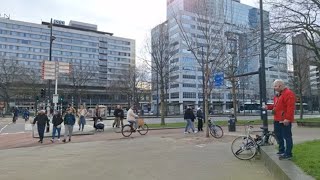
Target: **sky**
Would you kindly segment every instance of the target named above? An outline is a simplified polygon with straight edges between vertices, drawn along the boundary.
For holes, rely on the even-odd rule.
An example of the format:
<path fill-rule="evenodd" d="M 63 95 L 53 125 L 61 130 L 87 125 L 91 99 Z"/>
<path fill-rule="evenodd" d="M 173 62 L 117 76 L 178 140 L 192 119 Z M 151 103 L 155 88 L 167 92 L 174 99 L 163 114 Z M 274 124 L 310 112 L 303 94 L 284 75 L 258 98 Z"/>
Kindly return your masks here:
<path fill-rule="evenodd" d="M 166 20 L 166 4 L 167 0 L 2 0 L 0 4 L 0 15 L 6 14 L 10 15 L 10 19 L 15 20 L 41 24 L 41 21 L 50 22 L 51 18 L 64 21 L 68 25 L 70 20 L 73 20 L 98 25 L 98 30 L 101 31 L 113 33 L 114 36 L 127 38 L 136 40 L 136 53 L 139 54 L 140 50 L 144 45 L 148 36 L 149 36 L 152 28 Z M 258 6 L 258 0 L 241 0 L 241 3 L 250 5 L 256 7 Z"/>

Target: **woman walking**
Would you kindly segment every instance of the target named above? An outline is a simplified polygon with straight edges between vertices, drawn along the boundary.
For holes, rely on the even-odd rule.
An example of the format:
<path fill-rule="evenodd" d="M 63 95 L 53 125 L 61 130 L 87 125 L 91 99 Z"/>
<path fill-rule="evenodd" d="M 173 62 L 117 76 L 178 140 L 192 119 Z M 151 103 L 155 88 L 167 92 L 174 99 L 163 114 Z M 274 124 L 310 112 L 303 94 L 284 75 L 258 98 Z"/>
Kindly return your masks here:
<path fill-rule="evenodd" d="M 81 105 L 79 111 L 78 110 L 79 122 L 79 132 L 81 128 L 82 132 L 84 130 L 84 126 L 86 123 L 85 117 L 87 114 L 87 110 L 83 107 L 85 106 Z"/>

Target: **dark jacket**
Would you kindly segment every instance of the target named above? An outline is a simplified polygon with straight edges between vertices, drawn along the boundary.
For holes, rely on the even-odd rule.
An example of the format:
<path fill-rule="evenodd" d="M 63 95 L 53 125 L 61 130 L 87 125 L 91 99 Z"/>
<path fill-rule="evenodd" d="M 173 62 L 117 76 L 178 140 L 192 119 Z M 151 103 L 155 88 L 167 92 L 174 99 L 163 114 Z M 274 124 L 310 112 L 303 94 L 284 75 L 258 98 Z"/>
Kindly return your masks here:
<path fill-rule="evenodd" d="M 53 125 L 53 126 L 57 127 L 56 126 L 60 125 L 63 121 L 62 117 L 59 113 L 59 115 L 55 114 L 53 117 L 52 121 Z"/>
<path fill-rule="evenodd" d="M 124 111 L 121 109 L 115 109 L 114 114 L 115 117 L 118 117 L 123 119 L 124 117 Z"/>
<path fill-rule="evenodd" d="M 194 120 L 195 118 L 195 116 L 192 110 L 193 109 L 188 108 L 188 110 L 187 108 L 184 114 L 184 119 L 189 119 Z"/>
<path fill-rule="evenodd" d="M 48 127 L 49 125 L 49 120 L 46 114 L 38 114 L 35 118 L 33 122 L 33 124 L 37 123 L 38 127 L 39 125 L 41 126 L 45 126 L 47 124 Z"/>
<path fill-rule="evenodd" d="M 204 118 L 203 117 L 203 113 L 201 109 L 197 110 L 197 117 L 200 119 Z"/>
<path fill-rule="evenodd" d="M 65 113 L 64 120 L 64 124 L 67 125 L 74 125 L 76 120 L 75 121 L 75 116 L 71 113 L 67 113 L 66 115 Z"/>

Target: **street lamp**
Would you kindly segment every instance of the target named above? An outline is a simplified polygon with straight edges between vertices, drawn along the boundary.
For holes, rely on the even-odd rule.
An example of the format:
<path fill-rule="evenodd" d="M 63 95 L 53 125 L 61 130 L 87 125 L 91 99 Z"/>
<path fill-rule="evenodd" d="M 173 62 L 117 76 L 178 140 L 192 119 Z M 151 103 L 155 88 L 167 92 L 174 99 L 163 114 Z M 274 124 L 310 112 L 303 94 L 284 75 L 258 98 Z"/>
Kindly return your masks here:
<path fill-rule="evenodd" d="M 260 74 L 259 72 L 260 80 L 260 95 L 261 103 L 259 104 L 266 104 L 266 85 L 265 66 L 265 62 L 264 43 L 264 32 L 263 13 L 263 2 L 264 1 L 260 0 L 260 22 L 261 44 L 261 54 L 260 59 L 261 57 Z M 266 109 L 262 109 L 261 112 L 261 118 L 263 121 L 264 133 L 268 132 L 268 122 L 267 111 Z"/>
<path fill-rule="evenodd" d="M 50 40 L 49 55 L 49 61 L 52 61 L 52 44 L 55 39 L 56 39 L 56 37 L 52 35 L 52 28 L 53 26 L 52 19 L 51 17 L 50 26 L 49 24 L 50 32 Z M 51 89 L 50 91 L 51 85 L 51 79 L 49 79 L 48 86 L 48 107 L 50 107 L 50 105 L 49 105 L 51 101 Z"/>

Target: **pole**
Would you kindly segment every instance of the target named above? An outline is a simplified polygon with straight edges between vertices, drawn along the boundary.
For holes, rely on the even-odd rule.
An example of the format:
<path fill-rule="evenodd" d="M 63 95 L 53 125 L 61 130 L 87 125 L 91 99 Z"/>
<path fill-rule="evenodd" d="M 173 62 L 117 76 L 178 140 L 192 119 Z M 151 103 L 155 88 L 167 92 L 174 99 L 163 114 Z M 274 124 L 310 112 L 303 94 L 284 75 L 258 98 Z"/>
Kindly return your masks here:
<path fill-rule="evenodd" d="M 50 40 L 49 55 L 49 61 L 52 61 L 52 40 L 53 42 L 52 33 L 52 19 L 51 17 L 50 26 Z M 48 105 L 50 109 L 51 95 L 51 81 L 49 78 L 48 85 Z"/>
<path fill-rule="evenodd" d="M 157 105 L 157 109 L 156 116 L 159 117 L 159 90 L 158 77 L 158 72 L 157 75 L 157 79 L 156 77 L 157 86 L 156 84 L 157 92 L 157 96 L 155 97 L 157 97 L 156 101 Z"/>
<path fill-rule="evenodd" d="M 245 102 L 245 94 L 244 90 L 245 86 L 244 88 L 244 81 L 243 83 L 243 105 L 244 117 L 245 115 L 245 108 L 244 110 Z"/>
<path fill-rule="evenodd" d="M 264 16 L 263 9 L 263 2 L 264 1 L 260 0 L 260 21 L 261 45 L 261 57 L 260 55 L 261 61 L 259 74 L 260 78 L 260 83 L 261 83 L 260 87 L 261 87 L 260 91 L 261 101 L 260 105 L 266 104 L 266 86 L 265 67 L 265 62 L 264 43 L 264 25 L 263 14 Z M 262 109 L 261 112 L 261 118 L 263 122 L 263 127 L 266 128 L 264 131 L 265 134 L 268 130 L 268 122 L 267 111 L 264 109 Z"/>

